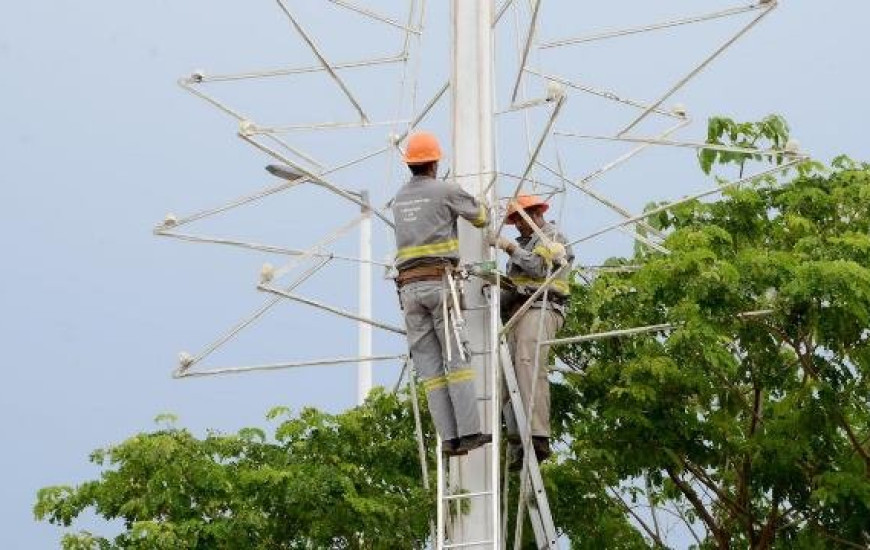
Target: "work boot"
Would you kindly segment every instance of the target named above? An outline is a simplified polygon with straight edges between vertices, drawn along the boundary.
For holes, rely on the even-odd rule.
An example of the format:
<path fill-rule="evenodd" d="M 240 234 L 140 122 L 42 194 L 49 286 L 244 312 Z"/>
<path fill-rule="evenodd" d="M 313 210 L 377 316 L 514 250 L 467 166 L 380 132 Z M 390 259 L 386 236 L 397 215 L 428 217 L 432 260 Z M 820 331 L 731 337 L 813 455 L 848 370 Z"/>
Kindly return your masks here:
<path fill-rule="evenodd" d="M 468 451 L 459 449 L 461 438 L 455 438 L 442 441 L 442 453 L 446 456 L 450 457 L 455 456 L 461 456 L 466 455 Z"/>
<path fill-rule="evenodd" d="M 457 451 L 463 451 L 467 452 L 485 445 L 492 442 L 492 434 L 487 434 L 477 433 L 459 438 L 459 443 L 457 447 Z"/>
<path fill-rule="evenodd" d="M 552 455 L 549 437 L 543 436 L 533 436 L 532 441 L 536 456 L 539 463 L 544 461 Z"/>

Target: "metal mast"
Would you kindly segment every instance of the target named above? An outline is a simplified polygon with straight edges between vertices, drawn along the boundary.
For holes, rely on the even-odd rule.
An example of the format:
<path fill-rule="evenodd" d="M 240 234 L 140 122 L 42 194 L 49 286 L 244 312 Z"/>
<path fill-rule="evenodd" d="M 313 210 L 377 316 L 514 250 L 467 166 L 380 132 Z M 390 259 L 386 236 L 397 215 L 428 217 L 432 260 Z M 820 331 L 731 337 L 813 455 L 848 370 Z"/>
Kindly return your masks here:
<path fill-rule="evenodd" d="M 493 133 L 494 121 L 493 100 L 493 0 L 451 0 L 452 30 L 452 142 L 453 158 L 452 171 L 461 187 L 478 197 L 489 187 L 495 164 Z M 492 360 L 498 344 L 493 339 L 492 313 L 481 291 L 480 281 L 467 280 L 465 292 L 466 306 L 465 316 L 472 366 L 478 374 L 476 378 L 484 430 L 493 430 L 494 444 L 460 459 L 452 459 L 451 484 L 470 493 L 490 493 L 486 497 L 468 499 L 469 513 L 459 514 L 451 526 L 451 546 L 491 540 L 490 548 L 498 548 L 499 506 L 497 460 L 492 460 L 492 452 L 498 454 L 499 405 L 496 394 L 498 387 Z M 490 258 L 491 252 L 484 242 L 482 232 L 464 223 L 459 227 L 462 263 L 479 263 Z M 495 192 L 483 199 L 490 205 L 495 204 Z"/>

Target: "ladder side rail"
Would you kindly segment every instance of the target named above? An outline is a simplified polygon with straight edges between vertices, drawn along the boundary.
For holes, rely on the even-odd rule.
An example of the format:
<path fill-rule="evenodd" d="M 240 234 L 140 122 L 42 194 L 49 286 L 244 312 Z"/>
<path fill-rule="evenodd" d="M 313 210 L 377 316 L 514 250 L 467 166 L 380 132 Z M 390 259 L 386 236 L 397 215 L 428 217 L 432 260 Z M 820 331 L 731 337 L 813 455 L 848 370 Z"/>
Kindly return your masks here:
<path fill-rule="evenodd" d="M 558 537 L 553 522 L 550 508 L 538 462 L 535 455 L 525 413 L 525 408 L 520 394 L 516 375 L 510 355 L 506 345 L 502 344 L 499 348 L 502 370 L 510 398 L 512 408 L 519 431 L 528 468 L 528 477 L 533 489 L 534 500 L 538 511 L 546 538 L 544 548 L 558 550 L 557 541 Z"/>
<path fill-rule="evenodd" d="M 444 516 L 445 512 L 444 507 L 444 488 L 445 466 L 442 451 L 442 442 L 440 436 L 436 436 L 436 456 L 437 478 L 436 498 L 437 502 L 436 519 L 436 535 L 434 543 L 435 550 L 443 550 L 445 531 Z"/>

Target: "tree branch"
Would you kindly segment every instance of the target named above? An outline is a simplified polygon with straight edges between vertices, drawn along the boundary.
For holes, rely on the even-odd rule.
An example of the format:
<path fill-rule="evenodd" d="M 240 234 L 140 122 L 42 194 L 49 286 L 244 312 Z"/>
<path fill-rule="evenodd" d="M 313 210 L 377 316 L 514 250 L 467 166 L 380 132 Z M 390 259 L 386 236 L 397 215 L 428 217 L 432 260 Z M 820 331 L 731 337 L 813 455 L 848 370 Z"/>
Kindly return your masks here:
<path fill-rule="evenodd" d="M 851 445 L 855 451 L 860 455 L 865 464 L 865 476 L 870 476 L 870 455 L 866 449 L 862 446 L 855 433 L 853 428 L 846 418 L 841 409 L 832 405 L 833 412 L 841 426 L 846 432 Z M 796 342 L 792 342 L 792 346 L 798 354 L 799 358 L 804 369 L 807 372 L 817 381 L 821 383 L 826 383 L 821 378 L 817 370 L 812 363 L 812 356 L 800 353 L 799 347 Z M 810 347 L 806 342 L 803 342 L 805 347 L 809 352 Z"/>
<path fill-rule="evenodd" d="M 649 527 L 647 523 L 642 520 L 634 511 L 622 498 L 617 491 L 607 486 L 606 491 L 612 493 L 611 499 L 615 501 L 638 522 L 643 529 L 653 540 L 656 545 L 661 548 L 666 548 L 666 546 L 658 534 Z"/>
<path fill-rule="evenodd" d="M 751 517 L 749 516 L 748 512 L 721 490 L 715 483 L 701 468 L 682 457 L 679 457 L 684 468 L 690 472 L 700 483 L 711 490 L 719 500 L 723 507 L 736 516 L 741 516 L 751 521 Z"/>
<path fill-rule="evenodd" d="M 752 550 L 764 550 L 770 547 L 775 540 L 776 526 L 779 520 L 779 506 L 781 501 L 781 497 L 778 490 L 774 489 L 772 504 L 771 508 L 764 526 L 761 532 L 757 542 Z"/>
<path fill-rule="evenodd" d="M 843 539 L 835 535 L 816 522 L 814 522 L 813 525 L 819 532 L 822 536 L 830 540 L 842 545 L 846 546 L 850 548 L 856 548 L 862 550 L 867 550 L 867 546 L 859 544 Z"/>
<path fill-rule="evenodd" d="M 749 488 L 750 484 L 749 481 L 752 474 L 752 461 L 748 451 L 744 456 L 738 476 L 738 506 L 748 514 L 748 520 L 745 524 L 747 533 L 747 537 L 750 543 L 754 545 L 757 538 L 757 534 L 754 528 L 754 519 L 751 508 L 751 497 Z M 750 440 L 756 433 L 760 418 L 761 401 L 763 393 L 761 388 L 753 376 L 753 414 L 750 423 L 749 436 Z"/>
<path fill-rule="evenodd" d="M 699 536 L 695 531 L 691 523 L 686 516 L 685 513 L 678 503 L 675 503 L 676 512 L 680 518 L 686 526 L 692 536 L 697 543 L 699 547 L 703 544 Z"/>
<path fill-rule="evenodd" d="M 666 471 L 671 479 L 689 501 L 705 524 L 707 528 L 717 541 L 719 548 L 725 550 L 729 550 L 729 539 L 721 530 L 713 517 L 707 509 L 693 488 L 682 479 L 678 475 L 671 466 L 667 466 Z"/>
<path fill-rule="evenodd" d="M 652 492 L 652 483 L 648 474 L 645 478 L 647 500 L 650 507 L 650 512 L 653 523 L 653 525 L 657 537 L 661 538 L 661 531 L 657 515 L 657 509 L 655 504 L 654 504 Z"/>

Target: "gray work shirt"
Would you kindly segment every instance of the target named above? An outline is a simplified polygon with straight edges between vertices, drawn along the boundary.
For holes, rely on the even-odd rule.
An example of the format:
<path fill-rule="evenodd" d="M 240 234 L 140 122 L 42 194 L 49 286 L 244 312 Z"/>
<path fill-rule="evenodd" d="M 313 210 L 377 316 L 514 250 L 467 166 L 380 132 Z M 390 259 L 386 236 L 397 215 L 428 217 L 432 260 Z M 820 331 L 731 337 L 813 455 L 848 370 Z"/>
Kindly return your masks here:
<path fill-rule="evenodd" d="M 548 277 L 559 267 L 554 265 L 549 251 L 536 232 L 530 236 L 517 238 L 518 247 L 511 255 L 507 265 L 507 276 L 516 287 L 518 296 L 513 296 L 513 301 L 520 297 L 530 295 L 545 282 Z M 574 260 L 574 254 L 565 237 L 551 223 L 546 223 L 539 229 L 552 241 L 560 243 L 566 246 L 566 255 L 568 266 L 562 270 L 560 276 L 552 281 L 549 286 L 549 296 L 558 300 L 566 297 L 570 294 L 569 283 L 571 270 L 570 265 Z"/>
<path fill-rule="evenodd" d="M 414 176 L 398 192 L 392 204 L 397 248 L 396 266 L 400 271 L 413 267 L 448 263 L 457 264 L 459 260 L 459 248 L 457 220 L 460 216 L 476 227 L 483 228 L 488 222 L 486 209 L 472 196 L 455 183 L 450 183 L 424 176 Z"/>

